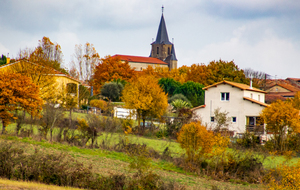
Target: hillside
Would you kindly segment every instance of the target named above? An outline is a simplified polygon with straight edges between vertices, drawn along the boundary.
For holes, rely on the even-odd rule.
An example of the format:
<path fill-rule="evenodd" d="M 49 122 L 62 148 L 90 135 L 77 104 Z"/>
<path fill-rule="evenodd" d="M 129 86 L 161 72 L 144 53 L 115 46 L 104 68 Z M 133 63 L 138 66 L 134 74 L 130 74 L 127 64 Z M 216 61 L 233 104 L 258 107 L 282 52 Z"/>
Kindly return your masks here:
<path fill-rule="evenodd" d="M 57 154 L 61 153 L 65 153 L 71 156 L 78 161 L 84 163 L 85 166 L 91 165 L 94 172 L 105 176 L 113 174 L 122 174 L 131 175 L 135 173 L 131 169 L 130 171 L 128 167 L 130 159 L 126 154 L 117 152 L 98 149 L 80 148 L 73 146 L 56 143 L 52 144 L 46 141 L 41 142 L 33 140 L 26 138 L 20 138 L 14 137 L 2 136 L 0 141 L 13 142 L 17 142 L 19 146 L 24 148 L 28 154 L 33 153 L 35 149 L 39 149 L 45 153 L 49 153 L 49 152 Z M 151 160 L 152 168 L 153 172 L 160 175 L 164 180 L 169 181 L 174 181 L 182 185 L 184 185 L 189 189 L 259 189 L 263 187 L 259 185 L 245 185 L 228 183 L 216 181 L 212 180 L 208 178 L 198 177 L 190 173 L 185 172 L 179 168 L 176 167 L 172 164 L 165 161 L 159 160 Z M 1 188 L 5 189 L 5 186 L 0 186 Z M 27 189 L 25 186 L 20 189 Z M 1 184 L 6 184 L 4 180 Z M 16 184 L 16 189 L 20 188 Z M 30 186 L 28 189 L 32 189 Z"/>

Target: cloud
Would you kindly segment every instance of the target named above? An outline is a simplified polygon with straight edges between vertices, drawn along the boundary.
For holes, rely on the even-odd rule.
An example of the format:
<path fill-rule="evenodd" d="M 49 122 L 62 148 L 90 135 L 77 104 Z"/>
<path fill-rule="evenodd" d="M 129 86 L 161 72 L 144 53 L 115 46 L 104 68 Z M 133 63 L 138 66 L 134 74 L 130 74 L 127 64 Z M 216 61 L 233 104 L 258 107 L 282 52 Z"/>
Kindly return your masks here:
<path fill-rule="evenodd" d="M 251 41 L 252 38 L 247 39 L 247 35 L 251 34 L 252 29 L 254 24 L 245 25 L 235 30 L 231 39 L 230 40 L 217 43 L 213 43 L 206 46 L 197 52 L 193 52 L 197 55 L 193 57 L 201 58 L 201 62 L 207 64 L 211 61 L 221 59 L 227 61 L 233 60 L 241 69 L 250 68 L 258 71 L 262 71 L 280 78 L 295 77 L 299 76 L 300 65 L 296 60 L 300 60 L 299 47 L 289 39 L 278 38 L 273 30 L 267 28 L 261 31 L 259 36 L 256 32 L 255 35 L 260 39 L 256 41 Z M 193 60 L 189 60 L 195 63 L 200 63 Z"/>
<path fill-rule="evenodd" d="M 227 18 L 240 19 L 254 19 L 264 17 L 277 17 L 289 15 L 291 16 L 295 15 L 299 16 L 300 1 L 290 0 L 245 0 L 213 0 L 209 1 L 205 1 L 204 5 L 208 13 L 212 15 L 219 16 Z"/>

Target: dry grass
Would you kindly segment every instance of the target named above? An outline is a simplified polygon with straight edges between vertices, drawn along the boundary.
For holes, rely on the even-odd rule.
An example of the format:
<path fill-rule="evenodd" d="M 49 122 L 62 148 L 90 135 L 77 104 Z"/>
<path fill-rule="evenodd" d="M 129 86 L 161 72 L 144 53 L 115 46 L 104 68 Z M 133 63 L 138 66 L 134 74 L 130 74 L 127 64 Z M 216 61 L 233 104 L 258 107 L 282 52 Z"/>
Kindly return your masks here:
<path fill-rule="evenodd" d="M 77 188 L 63 187 L 51 185 L 47 185 L 43 184 L 30 182 L 16 181 L 11 180 L 3 179 L 0 178 L 0 190 L 80 190 Z"/>

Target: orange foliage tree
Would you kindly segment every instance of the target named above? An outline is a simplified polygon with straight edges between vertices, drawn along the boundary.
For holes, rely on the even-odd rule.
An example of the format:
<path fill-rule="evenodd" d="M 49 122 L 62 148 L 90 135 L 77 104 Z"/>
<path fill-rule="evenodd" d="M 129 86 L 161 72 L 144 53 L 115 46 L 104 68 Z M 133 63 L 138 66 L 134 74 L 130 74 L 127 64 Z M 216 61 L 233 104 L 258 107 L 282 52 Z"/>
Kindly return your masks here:
<path fill-rule="evenodd" d="M 20 75 L 22 74 L 10 73 L 0 73 L 0 117 L 2 120 L 3 129 L 2 127 L 2 134 L 5 133 L 5 129 L 6 125 L 10 123 L 10 121 L 13 117 L 13 111 L 18 110 L 23 110 L 27 112 L 32 115 L 37 115 L 42 108 L 42 100 L 39 96 L 39 88 L 32 82 L 30 78 Z"/>
<path fill-rule="evenodd" d="M 239 69 L 237 65 L 232 61 L 228 62 L 226 61 L 220 60 L 218 61 L 211 61 L 207 66 L 203 64 L 194 64 L 190 67 L 184 66 L 178 69 L 180 73 L 186 73 L 186 81 L 190 81 L 197 82 L 206 86 L 224 80 L 232 81 L 235 82 L 248 84 L 250 82 L 249 81 L 246 77 L 243 70 Z"/>
<path fill-rule="evenodd" d="M 40 65 L 49 67 L 61 72 L 67 74 L 67 72 L 63 67 L 62 69 L 63 56 L 60 45 L 51 41 L 50 38 L 44 36 L 39 42 L 38 46 L 31 52 L 30 53 L 29 57 L 25 57 L 28 56 L 28 53 L 23 53 L 25 55 L 22 55 L 22 51 L 20 53 L 19 57 L 22 58 L 26 58 L 30 61 L 36 63 Z"/>
<path fill-rule="evenodd" d="M 274 151 L 278 151 L 282 153 L 283 152 L 287 150 L 287 139 L 292 135 L 298 133 L 300 133 L 300 121 L 299 110 L 294 108 L 292 103 L 288 101 L 284 102 L 280 100 L 279 100 L 275 102 L 274 102 L 268 107 L 265 108 L 260 115 L 263 119 L 266 124 L 266 129 L 273 133 L 275 142 L 274 147 Z"/>
<path fill-rule="evenodd" d="M 100 89 L 105 83 L 105 82 L 119 79 L 123 80 L 128 81 L 135 77 L 136 73 L 135 73 L 134 69 L 130 68 L 130 66 L 127 62 L 123 62 L 117 57 L 106 56 L 106 57 L 101 59 L 100 63 L 96 66 L 94 74 L 92 78 L 92 84 L 96 93 L 99 93 Z"/>
<path fill-rule="evenodd" d="M 179 82 L 182 83 L 186 81 L 186 74 L 184 73 L 180 73 L 179 69 L 172 69 L 170 72 L 169 68 L 165 67 L 157 67 L 153 68 L 152 66 L 148 66 L 147 68 L 140 73 L 140 75 L 151 75 L 155 77 L 156 78 L 173 78 L 174 80 Z"/>
<path fill-rule="evenodd" d="M 147 116 L 149 116 L 157 118 L 161 117 L 164 113 L 168 105 L 167 100 L 167 96 L 159 85 L 157 80 L 152 76 L 141 76 L 131 83 L 127 84 L 124 89 L 122 95 L 123 93 L 122 99 L 125 103 L 125 107 L 131 109 L 136 109 L 138 118 L 138 125 L 140 128 L 140 119 L 144 120 L 143 121 L 143 131 L 145 127 L 145 120 Z"/>

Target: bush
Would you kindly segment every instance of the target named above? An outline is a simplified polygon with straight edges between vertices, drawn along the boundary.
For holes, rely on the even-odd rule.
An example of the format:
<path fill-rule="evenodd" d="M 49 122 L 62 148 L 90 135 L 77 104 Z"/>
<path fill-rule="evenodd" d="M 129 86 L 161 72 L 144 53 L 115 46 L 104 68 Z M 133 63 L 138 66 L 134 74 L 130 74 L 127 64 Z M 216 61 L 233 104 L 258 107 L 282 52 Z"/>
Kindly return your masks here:
<path fill-rule="evenodd" d="M 188 102 L 189 105 L 191 105 L 190 101 L 182 94 L 176 94 L 172 96 L 168 101 L 168 103 L 171 103 L 176 100 L 179 99 L 185 102 Z"/>
<path fill-rule="evenodd" d="M 63 153 L 58 154 L 52 153 L 46 153 L 38 149 L 32 154 L 25 153 L 23 148 L 19 144 L 1 141 L 0 144 L 0 177 L 14 180 L 33 181 L 48 184 L 63 186 L 68 186 L 89 189 L 101 190 L 110 189 L 122 189 L 133 190 L 138 188 L 143 189 L 159 189 L 163 190 L 180 189 L 184 189 L 184 187 L 176 184 L 173 182 L 164 182 L 159 175 L 149 173 L 143 176 L 142 178 L 135 175 L 131 178 L 124 175 L 111 175 L 106 177 L 93 173 L 91 166 L 85 166 L 81 163 L 75 160 L 70 156 Z"/>

